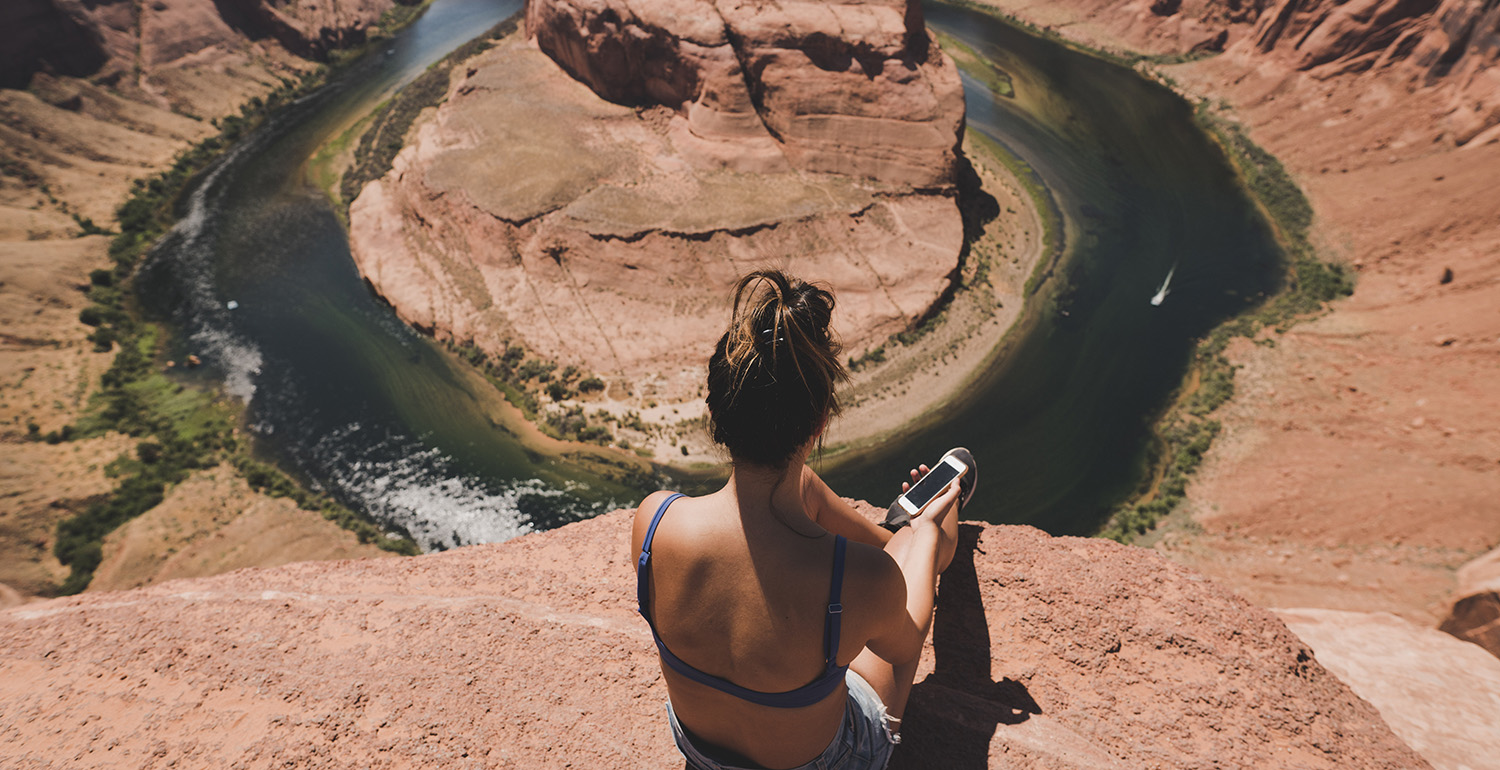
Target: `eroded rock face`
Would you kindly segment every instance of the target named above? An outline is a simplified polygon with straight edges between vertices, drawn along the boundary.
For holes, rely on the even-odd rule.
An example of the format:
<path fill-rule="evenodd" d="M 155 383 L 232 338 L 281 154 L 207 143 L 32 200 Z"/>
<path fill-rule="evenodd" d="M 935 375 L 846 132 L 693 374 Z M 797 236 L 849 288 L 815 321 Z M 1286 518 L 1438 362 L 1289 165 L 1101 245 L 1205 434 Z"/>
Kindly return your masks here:
<path fill-rule="evenodd" d="M 129 77 L 186 60 L 201 60 L 204 54 L 245 47 L 247 41 L 273 40 L 290 53 L 309 58 L 319 58 L 334 48 L 361 43 L 371 25 L 400 0 L 152 0 L 146 3 L 129 0 L 13 0 L 0 11 L 0 86 L 21 88 L 35 71 L 75 76 Z"/>
<path fill-rule="evenodd" d="M 699 162 L 744 171 L 798 170 L 849 175 L 915 187 L 951 186 L 964 112 L 961 86 L 955 65 L 939 50 L 927 31 L 918 1 L 749 3 L 738 0 L 670 0 L 631 4 L 618 0 L 530 0 L 525 27 L 543 51 L 605 99 L 626 105 L 663 104 L 685 118 L 679 142 L 686 154 Z"/>
<path fill-rule="evenodd" d="M 1051 7 L 1005 0 L 985 0 L 1044 24 L 1074 25 L 1081 20 L 1105 30 L 1119 42 L 1154 53 L 1223 50 L 1264 73 L 1281 67 L 1322 81 L 1367 72 L 1380 73 L 1384 81 L 1403 90 L 1439 89 L 1449 101 L 1441 116 L 1450 140 L 1457 146 L 1500 137 L 1500 73 L 1495 66 L 1500 59 L 1500 6 L 1485 0 L 1179 0 L 1071 0 Z"/>
<path fill-rule="evenodd" d="M 744 116 L 755 128 L 703 137 L 696 105 L 625 106 L 619 101 L 670 101 L 676 93 L 709 100 L 708 82 L 663 58 L 656 75 L 610 80 L 616 70 L 599 62 L 645 55 L 615 37 L 634 34 L 619 29 L 588 39 L 598 53 L 578 60 L 601 71 L 599 89 L 637 89 L 605 100 L 517 33 L 455 69 L 447 100 L 414 128 L 388 174 L 366 186 L 350 207 L 351 246 L 360 270 L 406 321 L 442 337 L 469 343 L 497 356 L 516 343 L 546 359 L 625 382 L 636 397 L 673 402 L 701 401 L 702 367 L 728 320 L 728 293 L 739 275 L 770 264 L 831 285 L 837 296 L 834 325 L 851 351 L 879 342 L 921 318 L 951 285 L 962 246 L 962 223 L 949 181 L 961 110 L 941 124 L 946 133 L 931 168 L 923 167 L 922 189 L 900 180 L 918 157 L 819 142 L 816 131 L 788 128 L 788 145 L 772 139 L 753 110 Z M 902 91 L 876 76 L 865 113 L 901 101 Z M 873 137 L 886 137 L 905 124 L 901 119 L 868 119 Z M 695 43 L 675 38 L 681 56 L 732 54 L 725 44 L 713 54 Z M 789 127 L 818 122 L 808 113 L 783 113 Z M 827 173 L 849 156 L 847 173 Z M 724 31 L 698 34 L 706 46 Z M 816 81 L 820 69 L 807 64 L 807 76 Z M 861 173 L 867 159 L 885 157 Z"/>
<path fill-rule="evenodd" d="M 1459 589 L 1447 616 L 1440 625 L 1440 630 L 1477 645 L 1500 658 L 1500 548 L 1462 567 L 1459 573 Z"/>
<path fill-rule="evenodd" d="M 143 756 L 190 766 L 340 766 L 669 767 L 680 764 L 665 718 L 666 691 L 648 629 L 635 610 L 634 559 L 629 550 L 630 511 L 621 511 L 552 531 L 415 558 L 298 564 L 35 603 L 0 611 L 0 727 L 8 759 L 23 765 L 61 765 L 87 751 L 91 767 L 140 767 Z M 1401 768 L 1428 767 L 1275 616 L 1146 551 L 1097 540 L 1053 538 L 1031 528 L 965 524 L 958 558 L 941 580 L 933 640 L 923 655 L 893 767 L 1196 768 L 1206 767 Z"/>
<path fill-rule="evenodd" d="M 1394 732 L 1437 768 L 1478 768 L 1493 765 L 1500 739 L 1500 722 L 1494 718 L 1500 699 L 1500 662 L 1474 646 L 1428 628 L 1422 628 L 1388 613 L 1362 613 L 1320 609 L 1292 609 L 1277 611 L 1284 622 L 1314 650 L 1319 661 L 1379 711 Z"/>
<path fill-rule="evenodd" d="M 1245 43 L 1258 52 L 1271 55 L 1321 79 L 1345 73 L 1387 71 L 1406 81 L 1408 88 L 1442 88 L 1451 95 L 1449 111 L 1445 118 L 1453 142 L 1462 146 L 1500 123 L 1500 74 L 1494 66 L 1500 59 L 1500 6 L 1484 0 L 1357 0 L 1353 2 L 1279 0 L 1259 15 Z"/>

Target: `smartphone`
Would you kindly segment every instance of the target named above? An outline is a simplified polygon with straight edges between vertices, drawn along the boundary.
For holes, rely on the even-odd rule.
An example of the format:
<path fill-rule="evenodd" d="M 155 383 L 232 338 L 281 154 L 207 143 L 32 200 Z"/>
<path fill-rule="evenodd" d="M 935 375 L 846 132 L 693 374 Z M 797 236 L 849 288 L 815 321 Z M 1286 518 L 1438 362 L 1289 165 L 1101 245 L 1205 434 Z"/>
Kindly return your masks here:
<path fill-rule="evenodd" d="M 907 491 L 898 498 L 898 504 L 910 515 L 914 516 L 951 482 L 966 473 L 968 469 L 966 465 L 951 456 L 945 456 L 938 466 L 932 469 Z"/>

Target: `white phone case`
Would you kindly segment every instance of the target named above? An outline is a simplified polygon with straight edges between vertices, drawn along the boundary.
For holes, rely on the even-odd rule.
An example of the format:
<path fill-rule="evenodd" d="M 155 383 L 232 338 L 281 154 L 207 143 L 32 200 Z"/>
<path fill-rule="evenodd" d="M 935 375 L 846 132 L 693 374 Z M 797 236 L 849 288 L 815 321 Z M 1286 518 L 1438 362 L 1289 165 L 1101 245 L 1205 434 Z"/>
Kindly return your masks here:
<path fill-rule="evenodd" d="M 898 503 L 909 515 L 916 516 L 924 505 L 939 494 L 949 483 L 962 477 L 968 470 L 967 466 L 951 456 L 945 456 L 942 462 L 937 468 L 933 468 L 906 492 L 898 498 Z M 923 489 L 923 483 L 945 466 L 952 469 L 954 473 L 951 479 L 931 489 Z M 914 500 L 908 496 L 915 492 L 922 494 L 922 499 Z"/>

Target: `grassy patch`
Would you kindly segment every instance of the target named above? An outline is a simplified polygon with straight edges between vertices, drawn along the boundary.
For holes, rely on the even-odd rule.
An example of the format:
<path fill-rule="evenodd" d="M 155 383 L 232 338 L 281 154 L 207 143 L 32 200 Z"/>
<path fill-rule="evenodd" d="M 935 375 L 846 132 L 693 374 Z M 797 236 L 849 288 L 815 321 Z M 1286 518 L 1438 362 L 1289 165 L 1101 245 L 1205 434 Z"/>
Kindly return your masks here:
<path fill-rule="evenodd" d="M 524 347 L 507 343 L 505 352 L 498 356 L 488 354 L 473 343 L 447 341 L 448 348 L 478 371 L 547 436 L 558 439 L 584 442 L 607 446 L 616 440 L 608 425 L 616 421 L 614 416 L 602 410 L 587 415 L 582 406 L 575 405 L 560 409 L 547 409 L 545 403 L 563 401 L 579 395 L 603 391 L 607 386 L 600 377 L 585 374 L 572 365 L 559 371 L 555 362 L 527 356 Z M 647 431 L 638 414 L 632 413 L 634 422 L 621 422 L 622 426 Z"/>
<path fill-rule="evenodd" d="M 1023 296 L 1028 298 L 1036 294 L 1042 284 L 1051 274 L 1061 256 L 1065 242 L 1062 217 L 1058 206 L 1050 191 L 1035 170 L 1026 162 L 998 142 L 978 132 L 971 132 L 969 137 L 980 150 L 986 153 L 1002 164 L 1021 185 L 1041 220 L 1042 232 L 1042 254 L 1024 286 Z"/>
<path fill-rule="evenodd" d="M 940 31 L 935 31 L 936 36 L 942 49 L 950 55 L 961 70 L 969 74 L 987 87 L 993 94 L 1005 98 L 1013 98 L 1015 93 L 1012 77 L 1007 72 L 983 57 L 971 47 L 954 37 Z"/>

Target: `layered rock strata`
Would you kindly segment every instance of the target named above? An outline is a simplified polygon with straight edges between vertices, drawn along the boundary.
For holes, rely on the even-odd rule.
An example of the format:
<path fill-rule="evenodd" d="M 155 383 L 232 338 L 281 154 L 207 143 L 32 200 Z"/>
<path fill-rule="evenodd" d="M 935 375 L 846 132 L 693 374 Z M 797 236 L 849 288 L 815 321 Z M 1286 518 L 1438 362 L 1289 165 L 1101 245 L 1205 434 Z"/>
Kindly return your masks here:
<path fill-rule="evenodd" d="M 952 189 L 963 106 L 956 68 L 933 44 L 917 13 L 905 6 L 794 5 L 718 12 L 711 5 L 639 5 L 655 15 L 638 18 L 624 3 L 581 7 L 535 2 L 527 10 L 535 42 L 514 35 L 455 69 L 446 101 L 414 126 L 388 174 L 368 184 L 350 206 L 351 245 L 360 270 L 405 321 L 497 355 L 516 343 L 545 359 L 612 378 L 640 398 L 685 401 L 698 399 L 702 365 L 727 320 L 727 293 L 739 274 L 773 264 L 831 284 L 839 299 L 834 324 L 852 350 L 880 341 L 926 315 L 957 275 L 963 228 Z"/>
<path fill-rule="evenodd" d="M 1322 81 L 1371 74 L 1404 91 L 1438 89 L 1442 97 L 1434 117 L 1440 119 L 1450 141 L 1462 146 L 1483 135 L 1486 140 L 1500 135 L 1500 72 L 1493 67 L 1500 59 L 1500 6 L 1485 0 L 1281 0 L 1246 2 L 1235 0 L 1075 0 L 1052 4 L 1027 4 L 1004 0 L 987 0 L 991 4 L 1019 14 L 1023 19 L 1061 28 L 1094 44 L 1127 46 L 1163 54 L 1224 51 L 1257 67 L 1269 63 Z"/>
<path fill-rule="evenodd" d="M 635 610 L 633 555 L 628 552 L 630 512 L 621 511 L 545 533 L 409 559 L 308 563 L 37 603 L 0 612 L 0 729 L 7 757 L 20 764 L 247 766 L 478 765 L 508 767 L 667 767 L 680 763 L 664 718 L 665 691 L 649 632 Z M 1202 767 L 1413 768 L 1428 767 L 1275 616 L 1150 553 L 1095 539 L 1053 538 L 1031 528 L 972 524 L 963 526 L 959 556 L 941 580 L 933 638 L 923 655 L 893 767 L 1198 768 Z"/>
<path fill-rule="evenodd" d="M 544 52 L 605 99 L 621 104 L 664 104 L 682 116 L 675 139 L 684 152 L 702 162 L 753 172 L 797 170 L 855 176 L 917 187 L 951 186 L 963 114 L 962 93 L 955 70 L 927 33 L 919 3 L 897 0 L 870 2 L 784 2 L 769 4 L 700 0 L 626 4 L 617 0 L 533 0 L 527 5 L 526 30 Z"/>
<path fill-rule="evenodd" d="M 400 0 L 156 0 L 146 3 L 123 0 L 13 0 L 0 10 L 0 87 L 24 87 L 31 74 L 39 71 L 72 76 L 98 76 L 114 80 L 134 74 L 148 76 L 157 68 L 209 58 L 243 46 L 247 41 L 270 40 L 294 55 L 317 59 L 334 48 L 361 43 L 375 21 Z"/>

